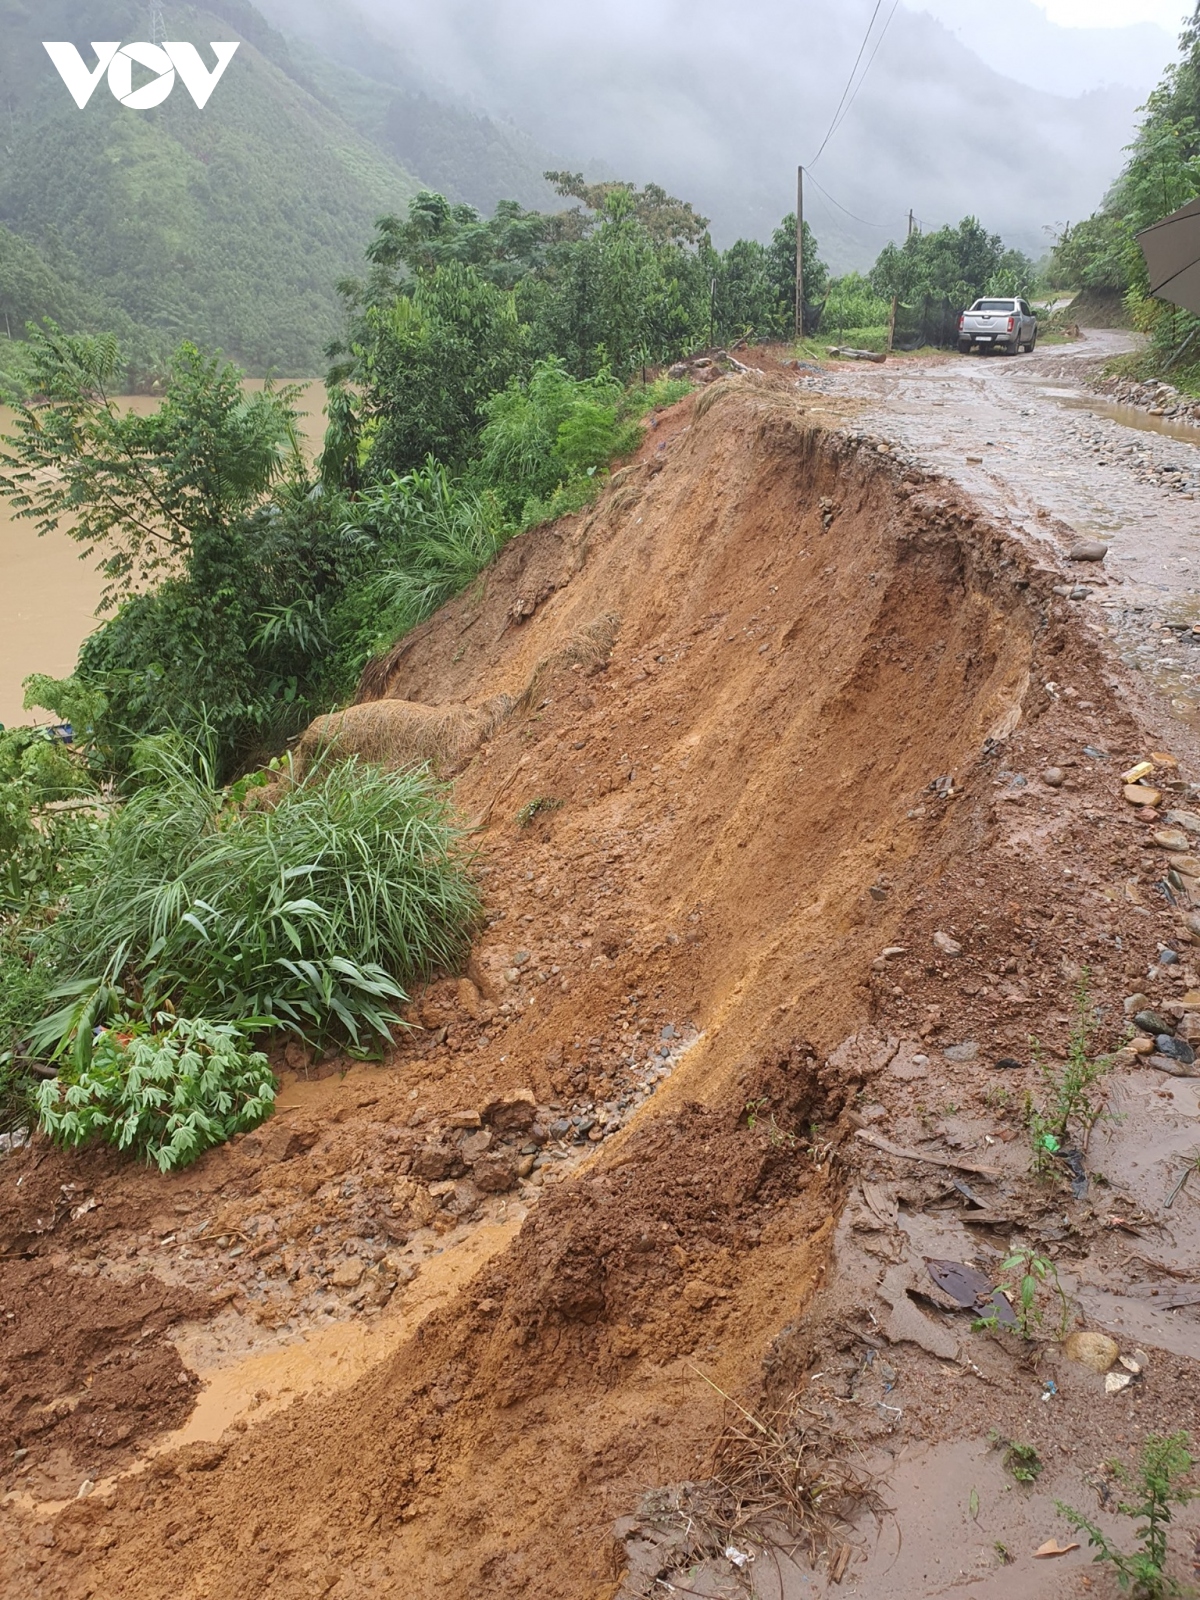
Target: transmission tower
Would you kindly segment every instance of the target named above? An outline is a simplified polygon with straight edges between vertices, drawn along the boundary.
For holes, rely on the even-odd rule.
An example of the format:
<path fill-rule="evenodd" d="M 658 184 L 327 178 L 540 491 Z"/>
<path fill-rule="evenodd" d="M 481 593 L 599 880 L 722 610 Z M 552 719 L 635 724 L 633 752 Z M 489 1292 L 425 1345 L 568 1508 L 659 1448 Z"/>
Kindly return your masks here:
<path fill-rule="evenodd" d="M 166 28 L 161 6 L 150 6 L 149 41 L 155 45 L 161 46 L 165 39 Z"/>

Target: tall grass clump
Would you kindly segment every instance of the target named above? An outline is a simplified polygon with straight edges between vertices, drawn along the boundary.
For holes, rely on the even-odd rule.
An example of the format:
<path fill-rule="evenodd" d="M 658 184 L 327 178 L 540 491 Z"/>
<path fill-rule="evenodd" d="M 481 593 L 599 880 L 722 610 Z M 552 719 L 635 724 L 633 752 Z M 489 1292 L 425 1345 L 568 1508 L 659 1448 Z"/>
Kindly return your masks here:
<path fill-rule="evenodd" d="M 152 1016 L 167 1009 L 185 1017 L 283 1027 L 314 1040 L 340 1034 L 357 1046 L 370 1034 L 386 1038 L 412 980 L 457 960 L 480 908 L 462 841 L 442 792 L 426 770 L 391 771 L 352 759 L 318 761 L 298 780 L 286 773 L 276 800 L 255 805 L 265 791 L 217 789 L 209 757 L 163 736 L 141 744 L 135 758 L 138 786 L 86 851 L 61 913 L 45 935 L 59 976 L 58 998 L 68 1003 L 41 1024 L 37 1043 L 53 1049 L 116 1013 Z"/>

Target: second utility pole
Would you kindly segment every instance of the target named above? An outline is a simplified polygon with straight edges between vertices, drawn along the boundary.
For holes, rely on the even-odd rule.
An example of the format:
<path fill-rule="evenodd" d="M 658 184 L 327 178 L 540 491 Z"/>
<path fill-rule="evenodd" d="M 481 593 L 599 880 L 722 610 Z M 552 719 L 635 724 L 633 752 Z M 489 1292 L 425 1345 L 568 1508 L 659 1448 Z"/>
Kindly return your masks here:
<path fill-rule="evenodd" d="M 802 340 L 804 335 L 803 314 L 804 302 L 803 244 L 803 166 L 797 168 L 796 243 L 795 308 L 795 337 L 797 341 Z"/>

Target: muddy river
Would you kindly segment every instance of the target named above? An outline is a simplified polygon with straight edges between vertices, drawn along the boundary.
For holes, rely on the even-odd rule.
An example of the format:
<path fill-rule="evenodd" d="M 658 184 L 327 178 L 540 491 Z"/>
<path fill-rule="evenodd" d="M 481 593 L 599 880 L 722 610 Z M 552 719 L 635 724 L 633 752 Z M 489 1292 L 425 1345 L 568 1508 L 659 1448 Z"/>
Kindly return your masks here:
<path fill-rule="evenodd" d="M 72 672 L 81 641 L 96 626 L 96 612 L 104 582 L 92 563 L 81 559 L 80 548 L 63 532 L 39 538 L 33 524 L 14 517 L 7 502 L 0 497 L 0 726 L 44 719 L 23 709 L 22 679 L 36 671 L 60 678 Z M 324 425 L 325 390 L 323 384 L 316 380 L 304 386 L 302 425 L 311 449 L 318 449 Z M 143 414 L 151 411 L 157 402 L 149 396 L 130 397 L 126 403 Z M 8 433 L 14 419 L 12 409 L 0 406 L 0 434 Z M 262 380 L 247 380 L 247 389 L 262 389 Z"/>

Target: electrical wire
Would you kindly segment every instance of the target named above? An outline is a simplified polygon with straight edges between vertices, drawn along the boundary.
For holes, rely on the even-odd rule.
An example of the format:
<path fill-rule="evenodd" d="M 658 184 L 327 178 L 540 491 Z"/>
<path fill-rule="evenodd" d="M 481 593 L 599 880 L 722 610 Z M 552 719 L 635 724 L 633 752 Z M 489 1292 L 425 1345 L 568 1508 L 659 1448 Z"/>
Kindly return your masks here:
<path fill-rule="evenodd" d="M 811 181 L 812 184 L 827 201 L 853 220 L 865 226 L 886 231 L 890 231 L 894 225 L 887 223 L 876 223 L 860 217 L 845 207 L 827 192 L 812 175 L 810 170 L 806 168 L 805 173 L 806 181 Z"/>
<path fill-rule="evenodd" d="M 826 144 L 838 130 L 849 114 L 876 57 L 898 8 L 900 0 L 894 0 L 892 8 L 879 35 L 871 54 L 854 90 L 840 117 L 835 117 L 835 122 L 826 138 Z"/>
<path fill-rule="evenodd" d="M 816 154 L 809 164 L 809 169 L 816 164 L 833 134 L 840 114 L 849 94 L 856 74 L 884 0 L 876 0 L 876 4 L 850 74 L 827 132 Z"/>

